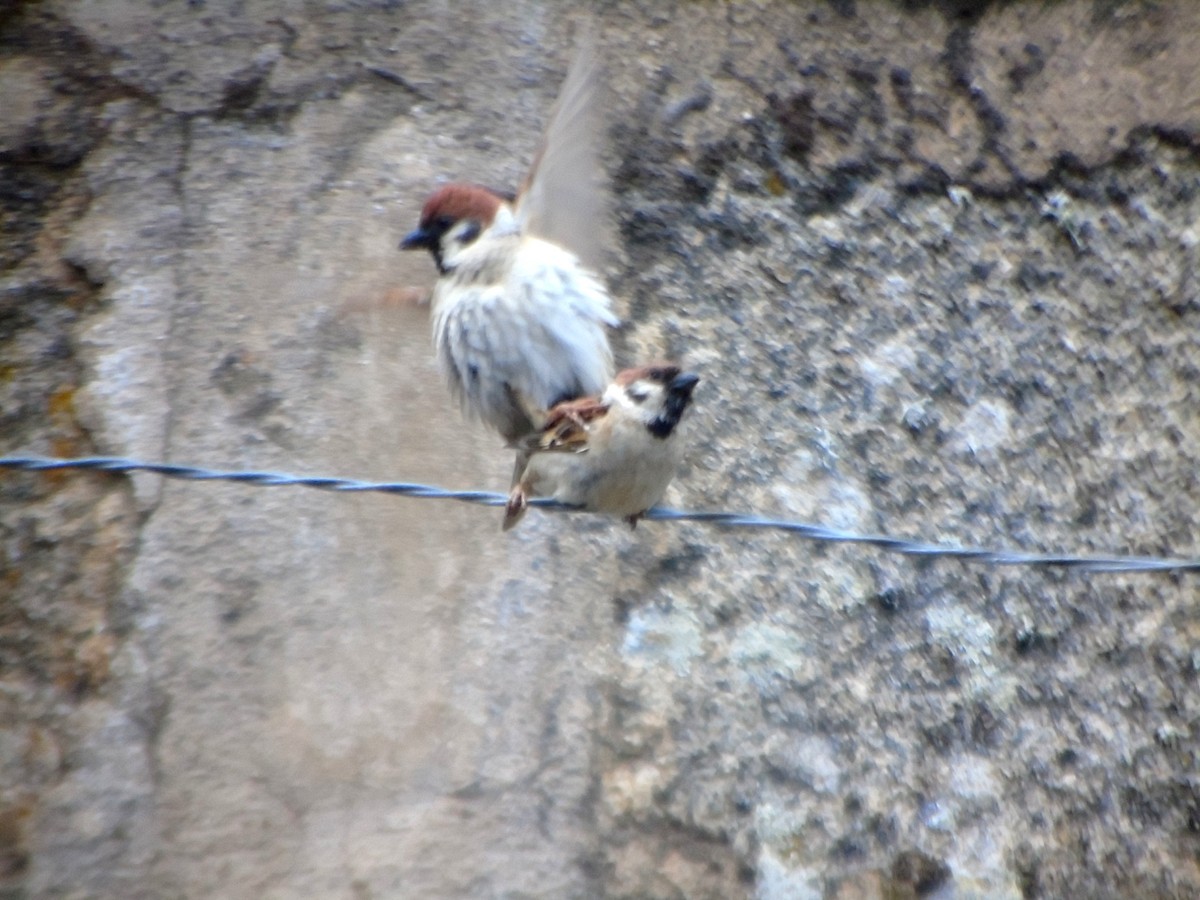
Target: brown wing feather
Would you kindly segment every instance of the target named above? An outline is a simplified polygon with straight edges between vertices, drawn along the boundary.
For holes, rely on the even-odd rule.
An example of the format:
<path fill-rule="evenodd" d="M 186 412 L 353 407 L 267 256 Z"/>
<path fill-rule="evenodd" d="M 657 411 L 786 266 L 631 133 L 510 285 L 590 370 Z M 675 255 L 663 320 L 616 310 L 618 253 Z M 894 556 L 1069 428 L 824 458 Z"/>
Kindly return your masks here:
<path fill-rule="evenodd" d="M 532 452 L 566 452 L 583 453 L 588 449 L 589 425 L 608 411 L 608 405 L 597 398 L 582 398 L 558 404 L 549 411 L 541 429 L 517 443 L 521 449 Z"/>

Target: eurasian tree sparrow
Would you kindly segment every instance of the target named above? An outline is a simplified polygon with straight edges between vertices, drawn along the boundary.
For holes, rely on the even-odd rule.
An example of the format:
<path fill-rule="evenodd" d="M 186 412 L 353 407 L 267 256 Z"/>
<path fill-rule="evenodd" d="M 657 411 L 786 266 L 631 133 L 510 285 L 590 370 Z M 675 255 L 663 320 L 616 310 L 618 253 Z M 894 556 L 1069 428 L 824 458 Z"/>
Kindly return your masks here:
<path fill-rule="evenodd" d="M 529 458 L 511 491 L 502 528 L 507 531 L 519 522 L 525 511 L 528 497 L 546 497 L 593 512 L 622 516 L 632 529 L 643 514 L 661 499 L 676 471 L 684 447 L 677 427 L 690 402 L 699 377 L 674 365 L 659 364 L 623 370 L 602 395 L 559 404 L 550 411 L 542 428 L 519 444 Z"/>
<path fill-rule="evenodd" d="M 595 262 L 604 224 L 604 206 L 596 177 L 598 132 L 594 108 L 598 70 L 590 43 L 585 43 L 569 72 L 534 165 L 515 203 L 483 187 L 458 183 L 441 187 L 425 202 L 417 229 L 403 239 L 401 249 L 428 249 L 441 274 L 432 297 L 432 330 L 438 360 L 451 388 L 464 407 L 513 443 L 541 427 L 550 408 L 563 401 L 602 392 L 612 377 L 613 359 L 605 328 L 620 325 L 605 285 L 580 262 L 580 255 Z"/>

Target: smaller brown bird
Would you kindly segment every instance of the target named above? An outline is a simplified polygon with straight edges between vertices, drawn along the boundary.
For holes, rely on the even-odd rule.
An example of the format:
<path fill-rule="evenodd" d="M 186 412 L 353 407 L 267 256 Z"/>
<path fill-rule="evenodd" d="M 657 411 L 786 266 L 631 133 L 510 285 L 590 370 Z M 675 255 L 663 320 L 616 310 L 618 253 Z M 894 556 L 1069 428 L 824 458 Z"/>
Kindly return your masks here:
<path fill-rule="evenodd" d="M 633 528 L 644 513 L 661 500 L 682 456 L 683 442 L 678 427 L 700 378 L 671 364 L 655 364 L 622 370 L 602 395 L 560 403 L 550 410 L 541 428 L 517 444 L 526 461 L 507 502 L 503 527 L 506 531 L 518 523 L 524 514 L 529 497 L 547 497 L 588 511 L 620 516 Z"/>

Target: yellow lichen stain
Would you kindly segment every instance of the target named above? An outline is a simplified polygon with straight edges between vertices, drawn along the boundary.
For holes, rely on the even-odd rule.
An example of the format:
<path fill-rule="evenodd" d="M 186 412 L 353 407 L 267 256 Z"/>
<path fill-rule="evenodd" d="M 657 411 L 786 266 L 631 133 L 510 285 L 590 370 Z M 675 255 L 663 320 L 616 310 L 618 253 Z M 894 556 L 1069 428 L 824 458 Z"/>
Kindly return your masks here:
<path fill-rule="evenodd" d="M 96 292 L 93 290 L 75 290 L 66 299 L 67 304 L 75 311 L 83 311 L 96 301 Z"/>
<path fill-rule="evenodd" d="M 63 386 L 52 393 L 48 401 L 47 411 L 51 417 L 68 417 L 73 420 L 75 415 L 74 404 L 74 398 L 76 391 L 75 386 Z"/>
<path fill-rule="evenodd" d="M 76 661 L 82 680 L 89 688 L 94 689 L 109 679 L 112 658 L 116 649 L 116 642 L 113 636 L 106 632 L 99 632 L 92 635 L 83 641 L 76 651 Z"/>
<path fill-rule="evenodd" d="M 70 458 L 86 454 L 86 447 L 76 435 L 59 435 L 50 439 L 51 454 L 58 458 Z M 44 473 L 48 475 L 57 473 Z M 65 474 L 63 471 L 57 474 Z"/>
<path fill-rule="evenodd" d="M 19 875 L 28 867 L 29 855 L 25 832 L 26 824 L 34 811 L 33 803 L 28 798 L 22 801 L 0 807 L 0 878 L 11 878 Z"/>
<path fill-rule="evenodd" d="M 779 197 L 784 195 L 787 191 L 786 185 L 782 177 L 778 171 L 772 170 L 766 177 L 764 181 L 764 187 L 772 196 Z"/>
<path fill-rule="evenodd" d="M 71 651 L 66 652 L 55 679 L 56 688 L 78 700 L 97 689 L 108 680 L 112 657 L 115 650 L 115 639 L 107 633 L 102 632 L 93 634 L 81 642 Z"/>
<path fill-rule="evenodd" d="M 47 414 L 52 423 L 54 432 L 49 441 L 52 455 L 61 458 L 66 458 L 84 455 L 88 452 L 88 444 L 84 433 L 77 422 L 75 402 L 77 388 L 73 385 L 65 385 L 52 392 L 47 401 Z M 60 479 L 50 478 L 50 482 L 54 484 L 61 483 Z M 45 473 L 49 476 L 62 473 Z"/>
<path fill-rule="evenodd" d="M 15 567 L 0 569 L 0 586 L 10 592 L 15 590 L 22 580 L 22 570 Z"/>

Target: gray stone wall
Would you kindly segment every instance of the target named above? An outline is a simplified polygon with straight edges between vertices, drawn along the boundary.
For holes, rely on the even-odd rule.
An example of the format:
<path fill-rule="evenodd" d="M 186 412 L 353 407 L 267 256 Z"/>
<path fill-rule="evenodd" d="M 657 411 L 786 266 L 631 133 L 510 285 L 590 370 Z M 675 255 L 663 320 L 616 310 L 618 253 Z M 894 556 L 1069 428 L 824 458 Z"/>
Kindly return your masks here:
<path fill-rule="evenodd" d="M 409 500 L 99 476 L 1 474 L 0 498 L 0 897 L 40 897 L 1190 897 L 1200 893 L 1200 618 L 1195 577 L 1096 575 L 934 563 L 738 530 L 540 515 L 502 536 L 497 511 Z M 607 276 L 627 324 L 615 340 L 620 363 L 676 356 L 701 374 L 688 460 L 667 499 L 675 506 L 742 509 L 941 541 L 1023 549 L 1199 555 L 1200 287 L 1200 6 L 1188 3 L 603 3 L 590 8 L 609 70 L 614 229 Z M 0 10 L 0 452 L 91 453 L 504 489 L 511 464 L 495 439 L 451 410 L 430 356 L 425 296 L 433 267 L 394 248 L 439 177 L 517 184 L 569 61 L 578 9 L 557 4 L 44 2 Z"/>

